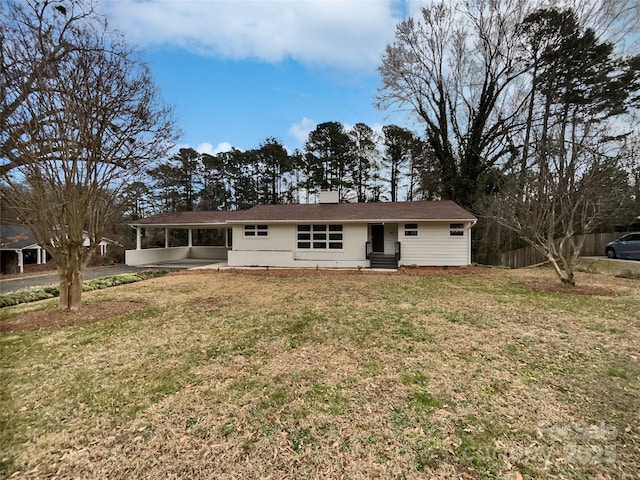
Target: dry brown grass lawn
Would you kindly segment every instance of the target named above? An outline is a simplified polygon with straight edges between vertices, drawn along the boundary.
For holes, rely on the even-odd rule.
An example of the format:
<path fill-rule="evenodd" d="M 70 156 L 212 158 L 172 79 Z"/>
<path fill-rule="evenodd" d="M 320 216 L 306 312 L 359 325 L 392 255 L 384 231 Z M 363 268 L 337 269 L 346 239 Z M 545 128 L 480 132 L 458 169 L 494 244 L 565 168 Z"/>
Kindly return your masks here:
<path fill-rule="evenodd" d="M 0 399 L 0 475 L 17 478 L 210 478 L 214 479 L 379 478 L 635 478 L 640 466 L 640 290 L 638 280 L 582 273 L 583 293 L 539 291 L 555 280 L 549 271 L 461 270 L 381 274 L 312 271 L 190 272 L 85 294 L 87 316 L 97 302 L 131 302 L 144 307 L 124 314 L 111 312 L 104 321 L 28 332 L 4 332 L 0 337 L 3 387 Z M 44 307 L 37 303 L 3 310 L 13 323 Z"/>

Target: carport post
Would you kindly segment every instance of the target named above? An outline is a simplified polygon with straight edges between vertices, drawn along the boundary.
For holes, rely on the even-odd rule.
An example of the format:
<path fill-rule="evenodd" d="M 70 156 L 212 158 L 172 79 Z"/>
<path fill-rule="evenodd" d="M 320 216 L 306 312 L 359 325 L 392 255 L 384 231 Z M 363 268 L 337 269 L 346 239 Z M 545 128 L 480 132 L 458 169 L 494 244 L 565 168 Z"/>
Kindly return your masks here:
<path fill-rule="evenodd" d="M 20 273 L 24 273 L 24 270 L 23 253 L 21 249 L 20 250 L 16 250 L 16 252 L 18 256 L 18 265 Z"/>
<path fill-rule="evenodd" d="M 165 233 L 165 244 L 164 248 L 169 248 L 169 229 L 167 228 L 164 229 Z"/>
<path fill-rule="evenodd" d="M 192 247 L 193 245 L 193 239 L 192 230 L 190 227 L 188 230 L 188 247 Z"/>
<path fill-rule="evenodd" d="M 138 226 L 136 226 L 136 250 L 141 250 L 141 228 Z"/>

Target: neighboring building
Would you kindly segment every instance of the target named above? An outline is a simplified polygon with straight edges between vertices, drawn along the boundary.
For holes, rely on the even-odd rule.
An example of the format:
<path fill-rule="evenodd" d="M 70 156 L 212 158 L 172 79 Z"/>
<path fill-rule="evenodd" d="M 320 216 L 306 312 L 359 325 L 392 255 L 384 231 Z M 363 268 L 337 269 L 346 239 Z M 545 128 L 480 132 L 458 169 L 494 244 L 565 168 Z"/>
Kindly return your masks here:
<path fill-rule="evenodd" d="M 50 258 L 45 250 L 39 246 L 28 228 L 24 225 L 6 224 L 0 225 L 0 273 L 4 274 L 23 273 L 25 265 L 34 264 L 44 264 L 48 262 Z M 98 253 L 102 256 L 106 255 L 107 249 L 107 245 L 114 242 L 104 237 L 98 246 Z M 85 247 L 89 246 L 89 240 L 85 236 Z"/>
<path fill-rule="evenodd" d="M 0 273 L 5 274 L 23 273 L 25 264 L 42 264 L 47 262 L 47 252 L 38 245 L 28 228 L 22 225 L 2 224 L 0 227 Z"/>
<path fill-rule="evenodd" d="M 141 265 L 181 260 L 187 258 L 210 259 L 214 262 L 227 262 L 229 266 L 320 267 L 347 267 L 396 268 L 400 265 L 439 266 L 461 266 L 471 264 L 471 229 L 478 219 L 452 201 L 368 203 L 337 203 L 331 192 L 323 192 L 320 204 L 259 205 L 245 211 L 233 212 L 185 212 L 159 215 L 137 221 L 131 225 L 137 229 L 137 249 L 126 252 L 125 261 L 128 265 Z M 142 236 L 144 229 L 161 228 L 165 233 L 164 248 L 142 249 Z M 169 230 L 188 230 L 187 245 L 169 247 Z M 199 239 L 207 236 L 218 238 L 216 244 L 205 244 Z M 211 230 L 218 230 L 216 235 L 206 234 Z"/>

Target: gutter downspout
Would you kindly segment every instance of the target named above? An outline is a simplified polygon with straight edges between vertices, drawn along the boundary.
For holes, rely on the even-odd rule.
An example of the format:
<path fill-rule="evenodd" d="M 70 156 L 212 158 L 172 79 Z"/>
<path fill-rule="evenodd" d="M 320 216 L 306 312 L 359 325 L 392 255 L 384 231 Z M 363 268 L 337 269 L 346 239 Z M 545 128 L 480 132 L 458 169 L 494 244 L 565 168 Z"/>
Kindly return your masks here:
<path fill-rule="evenodd" d="M 478 220 L 476 219 L 475 219 L 470 222 L 468 229 L 469 233 L 468 238 L 469 238 L 468 245 L 468 264 L 472 266 L 472 227 L 476 224 Z"/>

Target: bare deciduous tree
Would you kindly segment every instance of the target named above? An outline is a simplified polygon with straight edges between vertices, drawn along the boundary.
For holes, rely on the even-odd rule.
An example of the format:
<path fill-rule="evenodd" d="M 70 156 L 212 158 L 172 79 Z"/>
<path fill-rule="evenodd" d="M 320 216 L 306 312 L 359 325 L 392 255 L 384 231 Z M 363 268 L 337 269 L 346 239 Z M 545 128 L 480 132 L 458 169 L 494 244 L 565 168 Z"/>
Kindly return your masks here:
<path fill-rule="evenodd" d="M 441 1 L 423 9 L 419 18 L 410 18 L 398 24 L 395 42 L 387 47 L 379 68 L 382 78 L 382 85 L 377 98 L 377 106 L 382 109 L 394 105 L 408 109 L 423 121 L 426 129 L 426 141 L 440 167 L 442 178 L 441 197 L 454 200 L 469 208 L 477 197 L 481 177 L 495 165 L 513 154 L 513 146 L 506 141 L 515 109 L 510 86 L 524 71 L 516 56 L 519 40 L 515 30 L 525 14 L 526 1 L 520 0 L 470 0 L 457 2 Z"/>
<path fill-rule="evenodd" d="M 562 283 L 575 285 L 575 269 L 586 238 L 584 234 L 592 232 L 609 220 L 629 197 L 630 192 L 626 171 L 620 167 L 620 162 L 599 152 L 583 152 L 574 165 L 578 168 L 568 176 L 567 170 L 561 172 L 563 166 L 549 168 L 544 171 L 532 171 L 527 173 L 524 190 L 518 177 L 506 183 L 498 194 L 485 199 L 486 204 L 480 208 L 484 215 L 517 234 L 522 240 L 541 254 L 553 268 Z"/>
<path fill-rule="evenodd" d="M 637 159 L 633 156 L 632 139 L 628 134 L 631 128 L 632 93 L 637 85 L 637 74 L 632 67 L 635 60 L 614 54 L 614 44 L 600 41 L 593 28 L 586 28 L 573 10 L 540 9 L 524 20 L 522 31 L 529 44 L 530 99 L 525 115 L 521 162 L 508 176 L 496 195 L 488 199 L 484 210 L 487 215 L 516 233 L 520 238 L 540 252 L 550 263 L 563 283 L 575 284 L 574 270 L 585 239 L 582 234 L 591 233 L 618 212 L 631 196 L 629 175 Z"/>
<path fill-rule="evenodd" d="M 83 273 L 105 230 L 124 204 L 122 196 L 130 182 L 142 172 L 148 161 L 166 154 L 174 135 L 171 110 L 160 104 L 149 72 L 119 36 L 110 33 L 105 23 L 91 10 L 83 10 L 84 3 L 72 1 L 66 3 L 31 0 L 27 4 L 8 2 L 2 32 L 2 76 L 5 81 L 2 98 L 1 180 L 3 200 L 14 206 L 39 243 L 55 259 L 60 279 L 60 308 L 71 309 L 80 306 Z"/>

